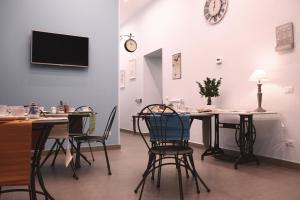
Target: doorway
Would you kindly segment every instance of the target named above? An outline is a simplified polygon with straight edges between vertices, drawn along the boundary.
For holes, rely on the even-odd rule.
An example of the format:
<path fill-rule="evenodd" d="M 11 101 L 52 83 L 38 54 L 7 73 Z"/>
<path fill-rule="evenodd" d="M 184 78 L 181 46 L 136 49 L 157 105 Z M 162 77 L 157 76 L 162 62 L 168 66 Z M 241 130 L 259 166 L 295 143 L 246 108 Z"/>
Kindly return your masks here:
<path fill-rule="evenodd" d="M 159 104 L 163 102 L 163 86 L 162 65 L 162 49 L 158 49 L 158 50 L 152 52 L 148 54 L 144 55 L 144 82 L 143 87 L 144 95 L 143 104 L 146 105 L 152 104 L 159 103 Z"/>

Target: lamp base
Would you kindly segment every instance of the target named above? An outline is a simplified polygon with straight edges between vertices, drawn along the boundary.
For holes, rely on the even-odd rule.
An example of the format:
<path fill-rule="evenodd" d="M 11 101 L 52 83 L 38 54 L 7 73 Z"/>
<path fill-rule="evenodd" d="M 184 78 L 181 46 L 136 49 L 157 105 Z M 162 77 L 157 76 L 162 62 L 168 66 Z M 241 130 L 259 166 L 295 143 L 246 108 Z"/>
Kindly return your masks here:
<path fill-rule="evenodd" d="M 266 112 L 266 110 L 261 107 L 258 108 L 253 111 L 258 112 Z"/>

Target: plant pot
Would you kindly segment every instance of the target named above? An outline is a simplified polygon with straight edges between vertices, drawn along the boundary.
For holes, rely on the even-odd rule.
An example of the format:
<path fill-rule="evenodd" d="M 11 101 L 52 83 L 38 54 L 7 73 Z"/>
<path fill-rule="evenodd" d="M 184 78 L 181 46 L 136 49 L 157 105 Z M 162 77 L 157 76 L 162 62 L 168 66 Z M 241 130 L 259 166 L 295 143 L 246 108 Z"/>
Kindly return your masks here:
<path fill-rule="evenodd" d="M 211 97 L 207 97 L 207 105 L 211 105 L 212 103 Z"/>

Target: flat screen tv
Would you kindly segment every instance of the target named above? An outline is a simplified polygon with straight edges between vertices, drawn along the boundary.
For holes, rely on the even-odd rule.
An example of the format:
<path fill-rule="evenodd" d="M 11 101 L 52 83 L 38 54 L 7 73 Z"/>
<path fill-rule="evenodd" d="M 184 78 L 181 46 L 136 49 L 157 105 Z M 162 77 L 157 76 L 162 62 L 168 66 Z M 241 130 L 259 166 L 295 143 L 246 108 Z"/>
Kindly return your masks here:
<path fill-rule="evenodd" d="M 76 36 L 67 35 L 52 33 L 37 31 L 32 31 L 31 52 L 31 62 L 34 64 L 41 64 L 52 65 L 65 66 L 88 67 L 89 63 L 88 54 L 89 56 L 89 38 Z"/>

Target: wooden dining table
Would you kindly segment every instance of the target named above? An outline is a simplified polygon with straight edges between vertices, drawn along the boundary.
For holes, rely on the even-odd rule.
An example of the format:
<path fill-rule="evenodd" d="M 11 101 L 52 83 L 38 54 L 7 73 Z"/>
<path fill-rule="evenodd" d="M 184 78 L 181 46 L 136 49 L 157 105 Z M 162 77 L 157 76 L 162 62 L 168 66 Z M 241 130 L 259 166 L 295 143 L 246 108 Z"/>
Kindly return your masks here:
<path fill-rule="evenodd" d="M 48 137 L 51 130 L 54 125 L 63 124 L 68 124 L 68 118 L 64 117 L 55 118 L 47 117 L 48 118 L 28 119 L 16 119 L 18 120 L 0 118 L 0 133 L 1 137 L 0 144 L 0 193 L 17 192 L 29 192 L 30 200 L 37 200 L 37 194 L 44 195 L 46 199 L 54 200 L 54 199 L 47 190 L 44 182 L 40 166 L 40 162 L 43 150 Z M 28 189 L 10 189 L 2 190 L 6 186 L 28 186 Z M 40 191 L 36 190 L 37 182 L 42 190 Z"/>

